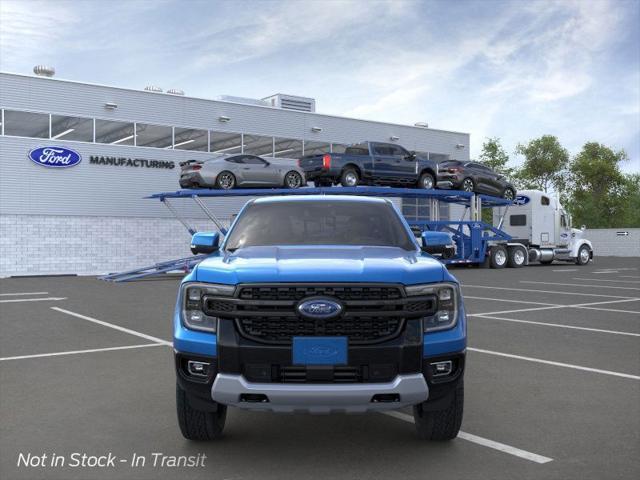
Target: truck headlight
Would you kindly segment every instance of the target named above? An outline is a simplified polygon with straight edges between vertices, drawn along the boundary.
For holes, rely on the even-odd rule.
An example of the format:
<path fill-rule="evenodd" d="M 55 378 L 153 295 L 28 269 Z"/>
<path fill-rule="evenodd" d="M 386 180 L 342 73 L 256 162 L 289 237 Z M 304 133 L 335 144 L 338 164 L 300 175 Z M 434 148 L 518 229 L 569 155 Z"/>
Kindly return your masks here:
<path fill-rule="evenodd" d="M 211 332 L 216 332 L 217 326 L 217 317 L 207 316 L 204 311 L 204 302 L 206 296 L 232 296 L 236 287 L 229 285 L 210 284 L 198 283 L 184 283 L 181 288 L 182 316 L 182 321 L 185 326 L 190 329 Z"/>
<path fill-rule="evenodd" d="M 431 316 L 423 318 L 423 326 L 425 332 L 430 332 L 452 328 L 457 323 L 459 294 L 459 288 L 457 284 L 451 283 L 443 283 L 439 284 L 431 284 L 415 285 L 404 287 L 408 296 L 425 295 L 435 295 L 437 299 L 436 304 L 435 314 Z"/>

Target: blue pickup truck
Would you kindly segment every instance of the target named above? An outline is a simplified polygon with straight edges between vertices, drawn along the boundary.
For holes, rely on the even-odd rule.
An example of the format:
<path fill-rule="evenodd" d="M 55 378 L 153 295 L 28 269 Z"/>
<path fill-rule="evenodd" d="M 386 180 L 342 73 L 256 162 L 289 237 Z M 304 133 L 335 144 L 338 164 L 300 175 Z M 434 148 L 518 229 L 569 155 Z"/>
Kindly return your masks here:
<path fill-rule="evenodd" d="M 305 172 L 307 181 L 313 181 L 316 186 L 330 186 L 334 184 L 340 184 L 346 187 L 354 187 L 358 185 L 382 185 L 412 187 L 427 189 L 436 188 L 438 172 L 438 163 L 428 159 L 407 150 L 400 145 L 376 142 L 364 142 L 348 146 L 343 154 L 329 153 L 306 156 L 299 160 L 299 165 Z"/>
<path fill-rule="evenodd" d="M 181 282 L 174 318 L 177 413 L 181 433 L 190 440 L 212 440 L 222 435 L 228 406 L 277 412 L 356 413 L 412 407 L 418 435 L 426 440 L 447 440 L 457 437 L 463 415 L 463 379 L 466 345 L 466 319 L 459 283 L 428 251 L 449 238 L 438 232 L 425 232 L 419 244 L 403 217 L 389 200 L 368 197 L 311 195 L 301 196 L 266 197 L 247 202 L 220 245 L 218 233 L 196 233 L 191 241 L 193 251 L 210 254 Z"/>

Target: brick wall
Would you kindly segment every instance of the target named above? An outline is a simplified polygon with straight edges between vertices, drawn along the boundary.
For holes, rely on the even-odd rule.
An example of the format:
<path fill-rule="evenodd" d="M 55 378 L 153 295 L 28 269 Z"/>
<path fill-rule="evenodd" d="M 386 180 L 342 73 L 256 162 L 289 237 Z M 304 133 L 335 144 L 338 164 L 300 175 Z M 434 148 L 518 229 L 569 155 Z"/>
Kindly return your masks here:
<path fill-rule="evenodd" d="M 184 226 L 174 219 L 164 218 L 61 216 L 20 215 L 0 215 L 0 276 L 26 275 L 68 274 L 93 275 L 128 270 L 162 261 L 191 255 L 189 248 L 190 236 Z M 191 225 L 198 230 L 210 231 L 214 228 L 210 222 L 198 221 Z"/>

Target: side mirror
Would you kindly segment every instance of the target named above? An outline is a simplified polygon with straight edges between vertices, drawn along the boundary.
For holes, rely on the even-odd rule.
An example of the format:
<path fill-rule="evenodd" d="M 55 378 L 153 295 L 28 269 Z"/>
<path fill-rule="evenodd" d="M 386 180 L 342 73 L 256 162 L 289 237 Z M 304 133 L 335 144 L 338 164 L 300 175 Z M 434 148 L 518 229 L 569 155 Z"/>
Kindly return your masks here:
<path fill-rule="evenodd" d="M 191 251 L 194 255 L 201 254 L 210 254 L 219 250 L 219 242 L 220 236 L 218 232 L 198 232 L 193 234 L 191 242 Z"/>
<path fill-rule="evenodd" d="M 581 228 L 581 230 L 584 230 L 582 231 L 586 230 L 586 225 L 582 225 Z"/>
<path fill-rule="evenodd" d="M 452 234 L 447 232 L 433 231 L 428 230 L 422 232 L 421 237 L 422 244 L 421 246 L 421 250 L 432 255 L 438 255 L 444 258 L 450 258 L 454 256 L 456 252 L 456 247 L 452 237 Z"/>
<path fill-rule="evenodd" d="M 411 160 L 409 161 L 415 160 L 416 156 L 416 152 L 414 151 L 410 151 L 408 155 L 406 156 L 405 157 L 406 160 Z"/>

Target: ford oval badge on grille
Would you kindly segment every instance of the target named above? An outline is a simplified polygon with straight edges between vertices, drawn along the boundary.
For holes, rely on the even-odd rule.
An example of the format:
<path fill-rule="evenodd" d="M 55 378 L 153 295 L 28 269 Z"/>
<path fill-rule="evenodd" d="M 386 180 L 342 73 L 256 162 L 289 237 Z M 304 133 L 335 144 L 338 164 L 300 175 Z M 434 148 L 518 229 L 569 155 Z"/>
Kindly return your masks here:
<path fill-rule="evenodd" d="M 342 312 L 343 308 L 341 304 L 333 300 L 326 298 L 314 298 L 312 299 L 305 300 L 298 304 L 297 309 L 302 316 L 315 319 L 328 319 L 337 316 Z"/>

